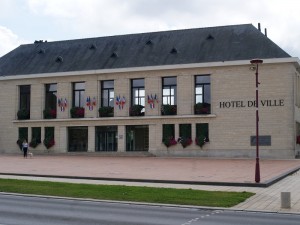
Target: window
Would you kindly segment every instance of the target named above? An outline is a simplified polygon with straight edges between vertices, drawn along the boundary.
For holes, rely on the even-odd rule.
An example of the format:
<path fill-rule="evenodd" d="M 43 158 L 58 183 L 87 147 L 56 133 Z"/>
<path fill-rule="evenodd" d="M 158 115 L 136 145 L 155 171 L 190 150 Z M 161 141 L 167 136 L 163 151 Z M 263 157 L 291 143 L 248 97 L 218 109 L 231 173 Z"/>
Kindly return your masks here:
<path fill-rule="evenodd" d="M 24 140 L 28 141 L 28 128 L 26 127 L 19 127 L 18 130 L 18 138 L 17 143 L 21 151 L 22 147 L 22 144 Z"/>
<path fill-rule="evenodd" d="M 68 130 L 69 146 L 68 148 L 69 152 L 86 152 L 88 148 L 88 127 L 69 127 Z"/>
<path fill-rule="evenodd" d="M 41 127 L 32 127 L 32 136 L 30 144 L 29 142 L 30 146 L 31 147 L 35 148 L 37 145 L 41 143 Z"/>
<path fill-rule="evenodd" d="M 131 80 L 131 101 L 130 116 L 143 116 L 145 111 L 145 92 L 144 79 L 135 79 Z"/>
<path fill-rule="evenodd" d="M 195 114 L 209 114 L 210 112 L 211 101 L 210 86 L 210 76 L 208 75 L 197 75 L 199 76 L 195 76 Z"/>
<path fill-rule="evenodd" d="M 207 142 L 209 142 L 209 124 L 207 123 L 198 123 L 200 124 L 196 124 L 196 144 L 200 146 L 202 148 L 203 145 Z"/>
<path fill-rule="evenodd" d="M 85 83 L 83 82 L 76 82 L 78 83 L 73 83 L 73 101 L 72 106 L 75 107 L 84 107 L 85 103 L 85 99 L 84 95 L 85 91 Z"/>
<path fill-rule="evenodd" d="M 199 76 L 196 76 L 195 79 L 195 103 L 211 103 L 210 88 L 210 76 L 208 75 L 203 75 Z"/>
<path fill-rule="evenodd" d="M 45 87 L 46 91 L 45 98 L 45 109 L 55 109 L 56 111 L 57 101 L 57 84 L 46 84 Z"/>
<path fill-rule="evenodd" d="M 45 103 L 44 118 L 47 119 L 56 118 L 57 104 L 57 84 L 46 84 L 45 87 L 46 92 L 45 95 Z"/>
<path fill-rule="evenodd" d="M 177 103 L 177 82 L 176 77 L 164 77 L 162 81 L 163 94 L 162 99 L 163 97 L 163 105 L 176 105 Z"/>
<path fill-rule="evenodd" d="M 192 136 L 191 128 L 191 124 L 179 124 L 179 136 L 180 136 L 178 140 L 184 148 L 187 147 L 187 146 L 192 144 L 192 140 L 191 136 Z"/>
<path fill-rule="evenodd" d="M 163 134 L 162 141 L 165 145 L 166 147 L 170 147 L 172 145 L 178 144 L 177 143 L 175 139 L 175 125 L 173 124 L 163 124 Z"/>
<path fill-rule="evenodd" d="M 126 151 L 148 151 L 149 149 L 149 127 L 146 125 L 128 125 L 130 126 L 126 126 Z"/>
<path fill-rule="evenodd" d="M 161 114 L 164 115 L 176 115 L 177 113 L 177 87 L 176 83 L 177 83 L 176 77 L 164 77 L 166 78 L 162 78 L 162 98 L 163 100 L 161 110 Z"/>
<path fill-rule="evenodd" d="M 19 106 L 18 119 L 29 119 L 30 117 L 30 97 L 31 89 L 30 85 L 23 85 L 19 86 L 19 94 L 20 92 L 19 101 Z"/>
<path fill-rule="evenodd" d="M 102 81 L 101 84 L 101 105 L 102 107 L 106 107 L 111 106 L 109 107 L 114 107 L 114 81 L 110 80 L 111 81 Z"/>
<path fill-rule="evenodd" d="M 144 79 L 134 79 L 132 80 L 131 81 L 131 105 L 140 105 L 145 106 L 145 92 Z"/>
<path fill-rule="evenodd" d="M 55 143 L 54 134 L 54 127 L 45 127 L 45 138 L 43 142 L 44 144 L 47 149 L 51 148 Z"/>

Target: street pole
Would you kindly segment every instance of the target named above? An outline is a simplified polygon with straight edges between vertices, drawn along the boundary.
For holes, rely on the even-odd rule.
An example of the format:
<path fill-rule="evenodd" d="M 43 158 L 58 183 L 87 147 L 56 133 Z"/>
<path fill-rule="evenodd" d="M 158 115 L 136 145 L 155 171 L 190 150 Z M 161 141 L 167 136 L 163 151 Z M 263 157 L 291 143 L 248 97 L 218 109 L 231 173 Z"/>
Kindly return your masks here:
<path fill-rule="evenodd" d="M 256 78 L 256 158 L 255 175 L 255 182 L 258 183 L 260 182 L 260 170 L 259 153 L 259 105 L 258 88 L 259 83 L 258 80 L 258 65 L 263 63 L 263 60 L 259 59 L 254 59 L 250 61 L 250 62 L 256 66 L 256 74 L 255 72 Z"/>

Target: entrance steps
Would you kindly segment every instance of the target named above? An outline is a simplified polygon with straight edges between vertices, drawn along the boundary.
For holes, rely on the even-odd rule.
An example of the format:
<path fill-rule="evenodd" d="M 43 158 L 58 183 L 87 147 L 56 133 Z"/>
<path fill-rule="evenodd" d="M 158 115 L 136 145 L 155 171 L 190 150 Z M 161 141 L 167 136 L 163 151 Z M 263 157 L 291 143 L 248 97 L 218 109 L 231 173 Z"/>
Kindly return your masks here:
<path fill-rule="evenodd" d="M 40 155 L 59 156 L 97 156 L 101 157 L 101 156 L 105 157 L 106 156 L 111 157 L 115 156 L 116 157 L 154 157 L 155 155 L 146 151 L 139 151 L 121 152 L 115 152 L 111 151 L 103 152 L 72 152 L 60 153 L 48 151 L 33 151 L 35 150 L 31 151 L 34 155 Z"/>

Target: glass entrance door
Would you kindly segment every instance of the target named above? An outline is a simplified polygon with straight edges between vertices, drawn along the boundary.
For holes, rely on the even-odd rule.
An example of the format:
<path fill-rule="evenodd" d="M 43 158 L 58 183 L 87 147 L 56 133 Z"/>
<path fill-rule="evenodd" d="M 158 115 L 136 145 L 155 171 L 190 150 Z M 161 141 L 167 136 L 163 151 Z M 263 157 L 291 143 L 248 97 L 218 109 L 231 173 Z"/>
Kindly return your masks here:
<path fill-rule="evenodd" d="M 149 130 L 148 126 L 144 125 L 139 125 L 135 126 L 126 126 L 126 151 L 148 151 L 149 149 Z"/>
<path fill-rule="evenodd" d="M 117 151 L 117 126 L 102 126 L 100 127 L 96 127 L 96 151 Z"/>

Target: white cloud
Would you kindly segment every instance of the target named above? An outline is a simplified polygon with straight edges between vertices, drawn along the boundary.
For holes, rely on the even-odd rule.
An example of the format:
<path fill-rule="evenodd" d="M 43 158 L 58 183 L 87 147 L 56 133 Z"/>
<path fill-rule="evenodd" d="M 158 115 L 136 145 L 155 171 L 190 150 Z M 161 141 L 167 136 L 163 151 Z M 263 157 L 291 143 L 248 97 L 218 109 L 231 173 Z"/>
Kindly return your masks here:
<path fill-rule="evenodd" d="M 262 29 L 268 27 L 268 35 L 272 40 L 289 53 L 294 56 L 300 56 L 300 30 L 296 28 L 300 26 L 300 17 L 297 11 L 300 6 L 300 1 L 296 0 L 255 0 L 251 1 L 227 0 L 225 4 L 223 0 L 191 0 L 187 1 L 177 0 L 67 0 L 21 0 L 27 3 L 26 7 L 22 6 L 33 20 L 28 22 L 36 25 L 23 30 L 33 34 L 32 40 L 35 40 L 36 36 L 46 36 L 53 40 L 60 40 L 102 36 L 157 31 L 173 29 L 180 29 L 250 23 L 252 23 L 256 26 L 259 21 L 262 25 Z M 7 0 L 1 0 L 0 5 L 0 13 L 3 1 L 8 5 L 15 1 Z M 11 19 L 18 21 L 23 20 L 17 17 L 16 13 L 12 13 Z M 20 37 L 25 35 L 17 33 Z M 39 22 L 39 27 L 35 24 Z"/>
<path fill-rule="evenodd" d="M 19 37 L 6 27 L 0 26 L 0 57 L 17 47 L 22 44 L 26 42 L 26 41 L 19 38 Z"/>

